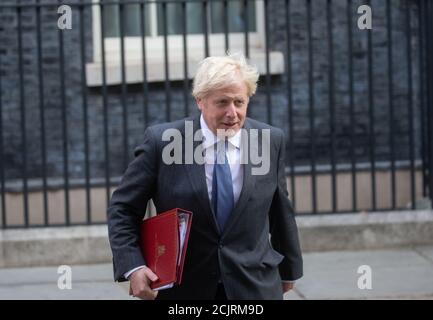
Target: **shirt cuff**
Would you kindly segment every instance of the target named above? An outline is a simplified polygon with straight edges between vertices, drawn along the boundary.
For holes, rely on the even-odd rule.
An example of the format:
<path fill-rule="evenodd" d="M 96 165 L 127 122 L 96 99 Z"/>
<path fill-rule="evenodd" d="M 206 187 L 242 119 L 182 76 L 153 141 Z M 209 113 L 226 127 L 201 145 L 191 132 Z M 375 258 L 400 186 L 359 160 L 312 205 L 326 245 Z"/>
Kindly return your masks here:
<path fill-rule="evenodd" d="M 134 272 L 145 267 L 145 265 L 141 265 L 143 266 L 139 266 L 129 271 L 124 274 L 124 278 L 128 279 L 129 281 L 129 276 Z"/>
<path fill-rule="evenodd" d="M 300 279 L 299 277 L 298 279 L 292 280 L 282 280 L 283 283 L 290 283 L 294 284 L 296 281 Z"/>

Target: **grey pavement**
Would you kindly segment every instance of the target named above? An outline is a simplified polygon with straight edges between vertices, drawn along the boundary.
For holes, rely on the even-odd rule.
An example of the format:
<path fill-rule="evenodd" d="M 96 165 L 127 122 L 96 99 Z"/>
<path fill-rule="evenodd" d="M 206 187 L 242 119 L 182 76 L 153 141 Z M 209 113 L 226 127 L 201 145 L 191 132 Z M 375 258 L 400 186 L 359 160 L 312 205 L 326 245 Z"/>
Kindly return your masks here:
<path fill-rule="evenodd" d="M 383 250 L 343 251 L 304 253 L 304 277 L 297 281 L 295 289 L 285 295 L 285 299 L 289 300 L 310 299 L 433 299 L 433 245 L 407 248 L 400 248 Z M 128 283 L 114 283 L 112 279 L 112 264 L 95 264 L 91 265 L 71 265 L 71 289 L 59 289 L 57 284 L 59 277 L 57 266 L 44 267 L 0 269 L 0 299 L 134 299 L 128 296 Z M 366 275 L 358 273 L 358 268 L 363 265 L 371 267 L 371 289 L 358 289 L 358 278 Z"/>

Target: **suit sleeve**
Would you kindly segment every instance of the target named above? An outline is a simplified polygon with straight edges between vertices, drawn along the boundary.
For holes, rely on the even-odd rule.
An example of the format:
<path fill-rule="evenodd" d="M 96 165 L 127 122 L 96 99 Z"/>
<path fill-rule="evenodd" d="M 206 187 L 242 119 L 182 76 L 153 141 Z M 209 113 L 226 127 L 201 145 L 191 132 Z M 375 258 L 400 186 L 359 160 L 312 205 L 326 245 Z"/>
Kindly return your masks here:
<path fill-rule="evenodd" d="M 145 264 L 139 245 L 139 226 L 144 217 L 149 199 L 155 194 L 157 170 L 157 160 L 156 141 L 152 133 L 151 127 L 145 131 L 144 142 L 136 148 L 134 152 L 135 158 L 129 165 L 121 180 L 120 184 L 113 194 L 108 209 L 108 227 L 109 239 L 113 257 L 114 277 L 116 281 L 126 281 L 123 274 L 137 267 Z"/>
<path fill-rule="evenodd" d="M 293 208 L 289 199 L 288 195 L 285 171 L 285 153 L 284 134 L 280 130 L 280 135 L 278 153 L 278 186 L 274 195 L 270 213 L 270 225 L 271 241 L 273 248 L 284 256 L 284 258 L 279 266 L 280 275 L 283 280 L 296 280 L 302 277 L 303 273 L 303 263 L 297 227 Z"/>

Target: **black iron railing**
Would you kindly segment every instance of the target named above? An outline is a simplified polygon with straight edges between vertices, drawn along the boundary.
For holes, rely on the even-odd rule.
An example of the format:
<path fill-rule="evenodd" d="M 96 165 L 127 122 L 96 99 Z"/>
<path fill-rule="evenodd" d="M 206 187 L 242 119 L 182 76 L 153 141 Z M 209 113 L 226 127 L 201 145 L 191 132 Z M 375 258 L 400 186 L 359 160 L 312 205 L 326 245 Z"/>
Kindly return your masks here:
<path fill-rule="evenodd" d="M 287 171 L 290 195 L 296 210 L 300 199 L 306 196 L 296 183 L 300 176 L 308 177 L 311 205 L 299 213 L 312 213 L 417 209 L 420 198 L 433 199 L 433 34 L 433 2 L 424 0 L 366 2 L 373 10 L 373 29 L 359 31 L 356 26 L 359 15 L 356 10 L 363 3 L 353 0 L 262 0 L 237 0 L 81 1 L 5 1 L 0 4 L 0 154 L 1 228 L 104 223 L 104 215 L 95 218 L 95 203 L 106 205 L 113 188 L 132 157 L 132 146 L 137 144 L 144 129 L 153 123 L 174 120 L 195 112 L 191 92 L 192 57 L 203 57 L 235 48 L 262 65 L 257 100 L 252 100 L 249 115 L 283 128 L 287 134 Z M 349 174 L 351 206 L 343 208 L 339 205 L 339 176 L 343 173 Z M 57 21 L 60 15 L 57 10 L 62 4 L 72 8 L 73 30 L 59 28 Z M 385 171 L 388 175 L 390 200 L 387 205 L 380 205 L 381 189 L 378 174 Z M 325 209 L 318 203 L 321 194 L 319 180 L 329 175 L 330 202 Z M 399 203 L 398 185 L 405 185 L 408 207 Z M 368 188 L 359 187 L 359 174 L 368 172 Z M 370 193 L 367 207 L 359 204 L 364 193 Z M 407 179 L 397 181 L 398 170 L 407 171 Z M 163 43 L 157 56 L 152 38 Z M 191 47 L 190 40 L 195 35 L 203 44 Z M 33 204 L 32 196 L 42 198 L 38 210 Z M 63 191 L 62 202 L 49 193 Z M 112 39 L 118 41 L 118 50 L 112 55 Z M 63 218 L 52 218 L 53 210 L 62 211 Z M 137 40 L 136 52 L 131 51 L 130 40 Z M 81 190 L 84 197 L 71 196 L 74 190 Z M 22 197 L 21 208 L 16 207 L 16 196 Z M 181 58 L 178 65 L 170 58 L 174 54 Z M 381 13 L 376 33 L 376 11 Z M 35 210 L 42 213 L 39 219 L 32 218 Z M 119 29 L 113 31 L 114 20 L 115 16 Z M 53 207 L 51 203 L 60 203 L 65 208 Z M 81 210 L 76 208 L 77 200 L 83 203 Z M 179 38 L 180 47 L 171 47 Z M 77 210 L 85 214 L 76 218 Z M 130 67 L 133 61 L 139 70 Z M 275 71 L 281 63 L 284 69 Z M 343 94 L 340 86 L 346 82 Z M 160 62 L 161 69 L 153 67 Z M 385 73 L 378 75 L 377 68 Z"/>

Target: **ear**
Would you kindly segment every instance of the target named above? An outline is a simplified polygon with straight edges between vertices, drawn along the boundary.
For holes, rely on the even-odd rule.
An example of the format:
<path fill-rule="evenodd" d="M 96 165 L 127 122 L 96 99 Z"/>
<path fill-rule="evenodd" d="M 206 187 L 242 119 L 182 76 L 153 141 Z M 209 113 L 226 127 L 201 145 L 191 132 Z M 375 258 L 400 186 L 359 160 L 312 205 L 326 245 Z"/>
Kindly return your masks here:
<path fill-rule="evenodd" d="M 204 102 L 202 98 L 195 98 L 197 105 L 199 110 L 202 111 L 204 104 Z"/>

